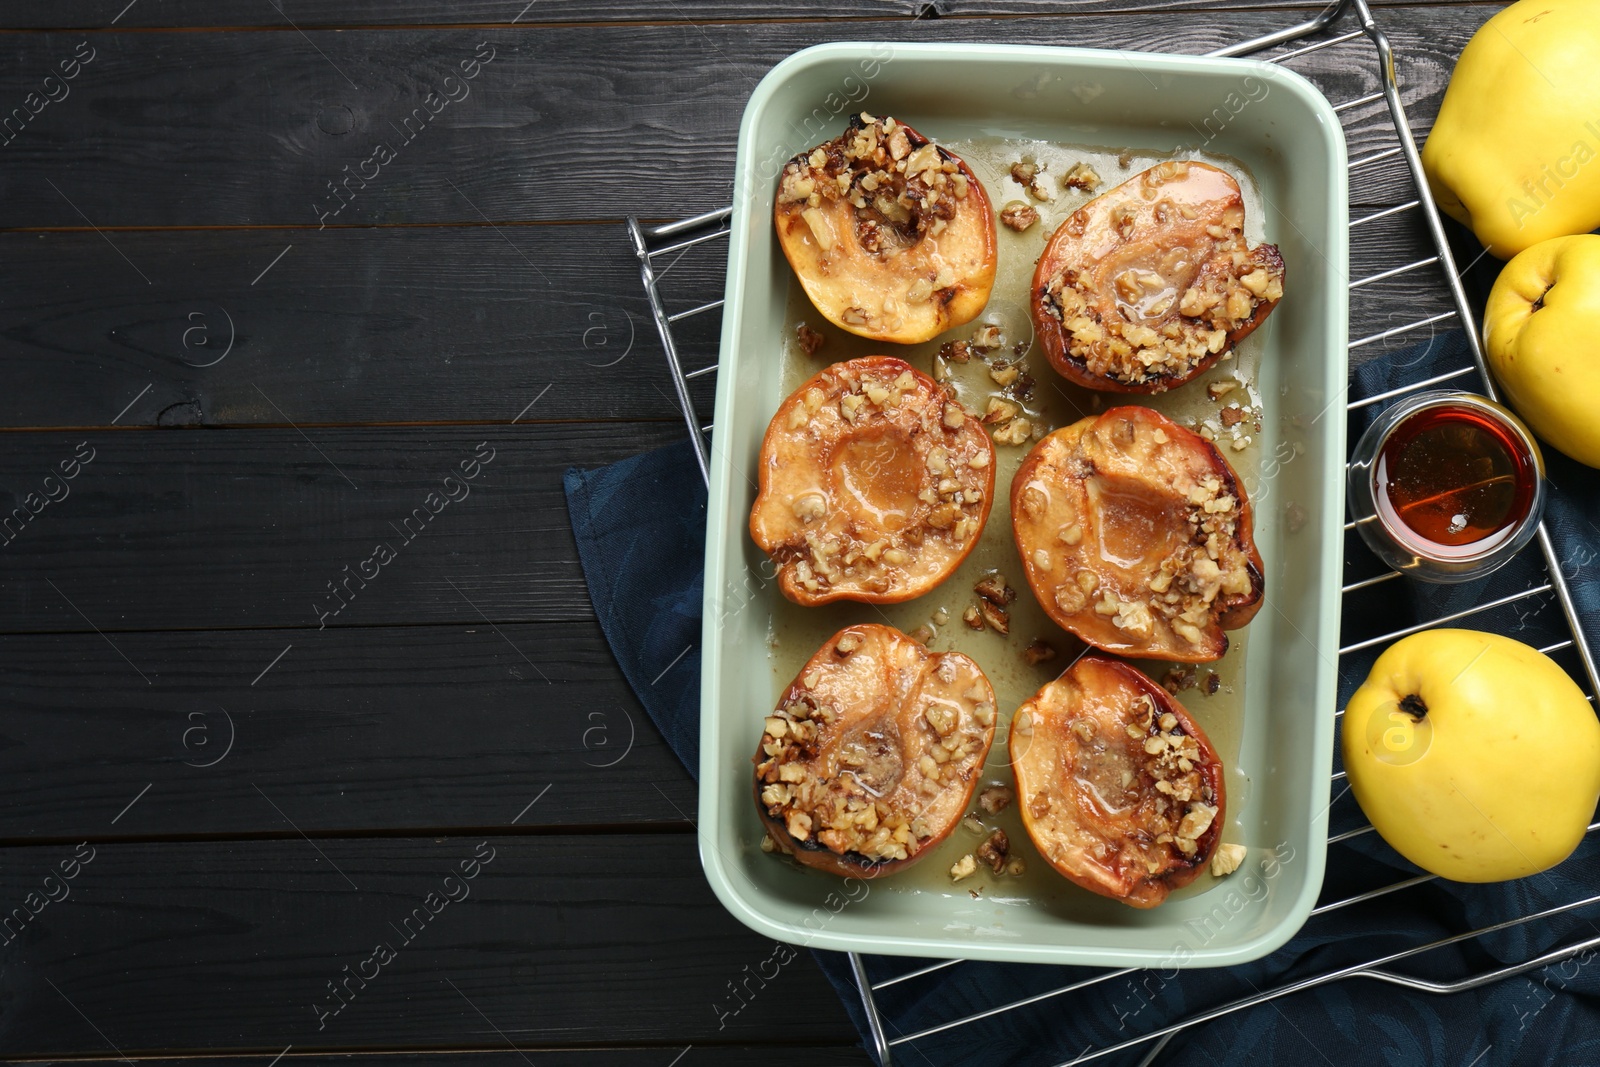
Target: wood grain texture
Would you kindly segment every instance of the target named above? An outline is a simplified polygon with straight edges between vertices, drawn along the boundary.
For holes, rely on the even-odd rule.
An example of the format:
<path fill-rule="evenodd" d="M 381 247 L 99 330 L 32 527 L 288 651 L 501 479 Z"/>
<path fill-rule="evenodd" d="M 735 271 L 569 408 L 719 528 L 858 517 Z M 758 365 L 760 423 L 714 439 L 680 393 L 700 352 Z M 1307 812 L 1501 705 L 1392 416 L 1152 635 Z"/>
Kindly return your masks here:
<path fill-rule="evenodd" d="M 251 0 L 169 0 L 160 4 L 138 4 L 115 21 L 115 28 L 290 28 L 290 23 L 303 29 L 438 25 L 536 25 L 550 23 L 644 21 L 654 23 L 774 19 L 774 7 L 749 0 L 676 0 L 666 7 L 643 0 L 541 0 L 525 5 L 525 0 L 459 0 L 446 7 L 424 0 L 392 0 L 379 7 L 359 2 L 319 3 L 314 0 L 284 0 L 280 18 Z M 781 16 L 788 19 L 929 18 L 974 16 L 1133 13 L 1266 9 L 1282 16 L 1285 25 L 1312 16 L 1318 6 L 1277 0 L 808 0 L 782 9 Z M 0 29 L 45 28 L 106 29 L 115 12 L 104 13 L 91 3 L 46 9 L 22 0 L 9 0 L 0 6 Z M 1416 6 L 1452 2 L 1448 0 L 1368 0 L 1372 7 Z"/>
<path fill-rule="evenodd" d="M 7 146 L 0 188 L 13 226 L 289 225 L 286 243 L 323 224 L 373 224 L 683 216 L 724 206 L 730 197 L 735 132 L 745 98 L 774 62 L 802 47 L 839 37 L 838 26 L 822 22 L 663 28 L 646 26 L 280 32 L 116 33 L 94 38 L 95 60 L 81 70 L 67 99 L 47 107 Z M 1159 13 L 1030 19 L 877 20 L 850 23 L 850 36 L 871 41 L 994 41 L 1204 51 L 1283 24 L 1283 12 L 1250 11 L 1226 20 L 1189 20 L 1177 37 L 1173 17 Z M 1483 17 L 1483 8 L 1442 6 L 1418 11 L 1392 30 L 1414 125 L 1424 129 L 1435 112 L 1456 53 Z M 1358 41 L 1291 61 L 1337 101 L 1355 98 L 1376 88 L 1372 50 Z M 21 99 L 85 38 L 65 32 L 16 36 L 13 62 L 0 80 L 0 100 Z M 1346 116 L 1352 158 L 1393 145 L 1384 109 L 1369 105 Z M 1362 175 L 1356 186 L 1360 203 L 1392 203 L 1405 189 L 1382 167 Z M 471 93 L 424 124 L 404 122 L 433 90 Z M 482 43 L 496 56 L 470 83 L 445 83 Z M 337 198 L 332 183 L 358 171 L 374 177 L 354 180 L 348 202 Z M 396 156 L 381 166 L 364 164 L 381 139 Z"/>
<path fill-rule="evenodd" d="M 0 258 L 37 268 L 20 270 L 0 297 L 0 336 L 7 338 L 6 359 L 0 362 L 0 427 L 34 428 L 105 426 L 136 398 L 117 425 L 153 426 L 296 424 L 509 423 L 530 399 L 543 395 L 521 421 L 679 418 L 664 359 L 620 224 L 554 226 L 328 230 L 294 246 L 256 286 L 249 281 L 289 244 L 274 232 L 160 231 L 119 234 L 118 246 L 162 281 L 149 287 L 92 233 L 0 234 Z M 1443 309 L 1449 300 L 1436 270 L 1424 270 L 1357 292 L 1352 301 L 1352 337 L 1361 337 Z M 1432 254 L 1416 210 L 1353 231 L 1352 276 L 1357 278 Z M 670 311 L 721 299 L 726 243 L 714 242 L 686 252 L 662 280 Z M 720 312 L 682 320 L 674 329 L 687 368 L 716 361 Z M 711 421 L 714 375 L 691 385 L 702 421 Z"/>
<path fill-rule="evenodd" d="M 637 0 L 454 0 L 445 6 L 431 0 L 385 0 L 381 3 L 346 0 L 331 3 L 318 0 L 282 0 L 267 8 L 253 0 L 164 0 L 160 3 L 138 3 L 116 21 L 115 28 L 229 29 L 234 28 L 301 29 L 448 25 L 531 26 L 550 23 L 643 21 L 655 24 L 702 21 L 773 19 L 774 7 L 745 0 L 672 0 L 665 4 Z M 89 2 L 42 9 L 23 0 L 8 0 L 0 5 L 0 28 L 63 28 L 106 29 L 117 10 L 103 11 Z M 789 17 L 807 19 L 910 17 L 933 6 L 930 0 L 808 0 L 787 12 Z"/>
<path fill-rule="evenodd" d="M 488 428 L 431 427 L 378 430 L 273 429 L 12 435 L 0 459 L 0 518 L 50 487 L 43 481 L 86 440 L 96 453 L 67 486 L 70 496 L 45 506 L 0 552 L 0 632 L 292 627 L 443 623 L 570 621 L 594 617 L 576 557 L 560 480 L 568 465 L 597 466 L 684 438 L 683 428 L 671 423 L 570 423 Z M 348 606 L 324 620 L 340 603 L 328 586 L 359 573 L 381 543 L 394 554 L 365 586 L 348 585 Z M 456 478 L 485 441 L 494 454 L 459 502 L 447 502 L 445 477 Z M 445 505 L 425 523 L 431 494 Z"/>
<path fill-rule="evenodd" d="M 670 379 L 622 223 L 558 226 L 344 229 L 286 235 L 274 230 L 146 231 L 117 234 L 116 245 L 156 283 L 148 284 L 94 232 L 0 233 L 0 259 L 33 268 L 15 271 L 0 297 L 0 332 L 7 357 L 0 364 L 0 427 L 106 426 L 137 396 L 118 426 L 283 424 L 273 402 L 298 424 L 466 422 L 507 424 L 541 393 L 522 421 L 593 419 L 678 419 Z M 727 245 L 722 241 L 689 251 L 662 279 L 672 311 L 720 297 Z M 687 367 L 714 361 L 719 315 L 684 320 L 674 329 Z M 698 381 L 694 392 L 708 413 L 714 378 Z"/>
<path fill-rule="evenodd" d="M 95 633 L 0 637 L 0 688 L 7 705 L 0 731 L 0 840 L 148 838 L 162 836 L 350 833 L 403 827 L 512 833 L 649 823 L 687 833 L 696 805 L 694 784 L 625 683 L 596 623 L 487 626 L 330 627 L 326 630 L 213 631 L 115 635 L 116 647 L 151 680 L 148 685 Z M 687 665 L 642 664 L 646 675 L 679 685 Z M 257 675 L 290 645 L 290 651 L 254 685 Z"/>
<path fill-rule="evenodd" d="M 440 1051 L 408 1052 L 385 1051 L 380 1062 L 389 1067 L 443 1067 L 464 1062 L 476 1067 L 527 1067 L 530 1059 L 540 1067 L 674 1067 L 673 1057 L 683 1055 L 676 1067 L 810 1067 L 873 1067 L 873 1060 L 862 1047 L 777 1044 L 713 1045 L 665 1044 L 625 1047 L 616 1046 L 579 1049 L 534 1045 L 517 1040 L 514 1052 L 507 1041 L 485 1049 L 459 1047 Z M 178 1058 L 142 1058 L 138 1067 L 270 1067 L 281 1049 L 255 1054 L 201 1055 Z M 278 1062 L 279 1067 L 372 1067 L 376 1059 L 373 1053 L 301 1053 L 292 1050 Z M 46 1058 L 24 1061 L 32 1067 L 127 1067 L 118 1058 L 74 1058 L 66 1059 Z"/>
<path fill-rule="evenodd" d="M 791 1044 L 837 1048 L 856 1040 L 836 996 L 802 949 L 779 948 L 738 924 L 712 895 L 687 837 L 578 835 L 558 839 L 450 837 L 137 844 L 100 844 L 61 891 L 60 864 L 75 856 L 71 844 L 5 850 L 0 856 L 0 903 L 38 911 L 0 950 L 0 1056 L 37 1058 L 72 1051 L 125 1055 L 185 1048 L 250 1051 L 433 1048 L 629 1044 L 766 1043 L 804 1018 L 806 1031 Z M 340 1006 L 329 986 L 345 982 L 345 967 L 368 980 L 349 984 L 344 1010 L 324 1019 L 318 1011 Z M 49 874 L 57 901 L 29 905 L 29 893 L 45 893 Z M 394 954 L 383 966 L 363 965 L 382 943 Z M 741 1009 L 732 992 L 749 981 Z"/>

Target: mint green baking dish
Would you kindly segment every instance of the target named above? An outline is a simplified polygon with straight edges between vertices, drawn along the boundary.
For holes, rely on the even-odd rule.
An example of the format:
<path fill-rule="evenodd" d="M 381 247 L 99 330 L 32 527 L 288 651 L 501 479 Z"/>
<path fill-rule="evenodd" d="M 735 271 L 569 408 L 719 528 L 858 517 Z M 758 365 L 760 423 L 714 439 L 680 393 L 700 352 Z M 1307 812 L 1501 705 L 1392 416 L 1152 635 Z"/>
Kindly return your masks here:
<path fill-rule="evenodd" d="M 1043 47 L 838 43 L 806 49 L 779 63 L 755 89 L 740 127 L 711 469 L 705 579 L 699 828 L 702 865 L 717 896 L 738 919 L 767 937 L 820 948 L 907 955 L 1095 965 L 1173 967 L 1236 964 L 1262 956 L 1287 941 L 1309 915 L 1323 880 L 1334 722 L 1343 514 L 1348 260 L 1346 152 L 1338 117 L 1316 89 L 1294 73 L 1254 61 Z M 771 416 L 796 381 L 784 376 L 792 275 L 772 233 L 775 175 L 790 155 L 837 134 L 850 111 L 895 115 L 941 143 L 968 138 L 1030 139 L 1159 155 L 1203 153 L 1234 160 L 1259 188 L 1259 232 L 1279 246 L 1288 267 L 1287 296 L 1249 344 L 1262 415 L 1251 492 L 1269 592 L 1228 679 L 1239 717 L 1218 750 L 1249 771 L 1242 791 L 1231 783 L 1225 839 L 1249 848 L 1244 867 L 1224 879 L 1203 878 L 1156 909 L 1140 911 L 1085 893 L 1048 869 L 1021 832 L 1012 832 L 1012 853 L 1030 866 L 1017 880 L 951 883 L 945 869 L 978 841 L 951 839 L 913 869 L 870 882 L 837 879 L 764 852 L 752 794 L 752 753 L 779 692 L 826 635 L 851 622 L 893 620 L 907 630 L 938 606 L 959 605 L 971 581 L 959 574 L 922 599 L 884 611 L 868 605 L 835 605 L 805 613 L 781 601 L 769 564 L 746 532 L 760 441 Z M 1005 695 L 1031 692 L 1038 679 L 1013 680 L 1015 651 L 996 645 L 962 649 L 975 657 Z M 1004 737 L 998 733 L 985 781 L 1006 781 Z M 984 536 L 1009 539 L 1009 518 L 998 504 Z M 929 348 L 881 347 L 927 370 Z M 991 307 L 1025 298 L 996 288 Z M 1009 197 L 990 187 L 996 209 Z"/>

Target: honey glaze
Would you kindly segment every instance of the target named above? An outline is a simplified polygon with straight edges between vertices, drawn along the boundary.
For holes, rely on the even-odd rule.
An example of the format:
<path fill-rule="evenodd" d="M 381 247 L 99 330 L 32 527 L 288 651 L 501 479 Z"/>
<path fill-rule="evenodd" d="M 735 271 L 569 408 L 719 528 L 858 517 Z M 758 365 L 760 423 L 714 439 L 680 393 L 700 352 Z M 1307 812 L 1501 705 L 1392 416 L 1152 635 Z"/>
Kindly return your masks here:
<path fill-rule="evenodd" d="M 1429 544 L 1430 554 L 1444 556 L 1473 555 L 1490 549 L 1512 535 L 1531 511 L 1538 475 L 1535 459 L 1514 432 L 1486 413 L 1463 405 L 1428 408 L 1402 421 L 1387 437 L 1374 468 L 1374 491 L 1381 517 L 1397 533 L 1407 532 Z"/>

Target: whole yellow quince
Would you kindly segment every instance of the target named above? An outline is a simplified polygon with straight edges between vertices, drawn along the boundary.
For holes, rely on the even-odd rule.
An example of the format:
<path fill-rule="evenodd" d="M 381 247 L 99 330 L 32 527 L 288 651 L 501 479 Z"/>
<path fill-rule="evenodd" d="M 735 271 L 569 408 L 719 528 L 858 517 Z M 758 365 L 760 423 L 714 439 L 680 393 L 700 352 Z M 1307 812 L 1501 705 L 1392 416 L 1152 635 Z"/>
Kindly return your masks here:
<path fill-rule="evenodd" d="M 1491 18 L 1469 41 L 1455 67 L 1436 121 L 1421 155 L 1435 200 L 1441 209 L 1469 227 L 1493 254 L 1504 260 L 1547 238 L 1588 232 L 1600 225 L 1600 15 L 1600 4 L 1592 0 L 1520 0 Z"/>
<path fill-rule="evenodd" d="M 1600 363 L 1591 352 L 1600 331 L 1600 235 L 1584 234 L 1547 240 L 1519 254 L 1504 267 L 1491 290 L 1484 319 L 1485 352 L 1492 371 L 1512 407 L 1540 438 L 1579 462 L 1600 468 Z"/>
<path fill-rule="evenodd" d="M 1499 635 L 1459 629 L 1436 629 L 1406 637 L 1385 650 L 1348 704 L 1341 741 L 1348 780 L 1362 808 L 1382 837 L 1405 857 L 1426 870 L 1457 881 L 1484 882 L 1523 877 L 1552 867 L 1570 854 L 1582 838 L 1600 795 L 1600 723 L 1580 688 L 1547 656 L 1520 642 Z"/>

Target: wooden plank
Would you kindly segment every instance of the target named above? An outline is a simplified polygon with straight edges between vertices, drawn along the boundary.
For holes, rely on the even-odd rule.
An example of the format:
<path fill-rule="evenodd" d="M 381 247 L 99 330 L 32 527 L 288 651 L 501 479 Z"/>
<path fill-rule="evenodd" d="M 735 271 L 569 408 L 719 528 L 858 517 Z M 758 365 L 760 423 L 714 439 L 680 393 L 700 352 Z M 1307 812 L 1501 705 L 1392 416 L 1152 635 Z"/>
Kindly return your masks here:
<path fill-rule="evenodd" d="M 817 1046 L 806 1043 L 792 1043 L 730 1046 L 685 1044 L 577 1049 L 531 1045 L 518 1040 L 515 1052 L 503 1041 L 497 1049 L 453 1049 L 437 1052 L 383 1052 L 383 1064 L 399 1067 L 437 1067 L 442 1062 L 459 1063 L 463 1053 L 470 1053 L 471 1067 L 528 1067 L 529 1059 L 542 1067 L 673 1067 L 674 1056 L 683 1055 L 676 1067 L 746 1067 L 757 1062 L 763 1067 L 872 1067 L 874 1061 L 861 1046 Z M 373 1053 L 289 1053 L 278 1061 L 276 1051 L 253 1054 L 142 1058 L 138 1067 L 270 1067 L 275 1061 L 282 1067 L 371 1067 Z M 127 1067 L 123 1060 L 74 1057 L 68 1059 L 10 1060 L 39 1067 Z"/>
<path fill-rule="evenodd" d="M 803 47 L 840 36 L 838 26 L 822 22 L 662 28 L 626 25 L 462 30 L 358 30 L 345 32 L 117 33 L 95 38 L 93 62 L 81 69 L 66 100 L 45 108 L 8 146 L 4 191 L 14 226 L 289 225 L 285 244 L 322 225 L 616 218 L 627 213 L 673 218 L 720 207 L 727 203 L 739 104 L 774 62 Z M 1283 12 L 1253 12 L 1186 26 L 1176 39 L 1171 16 L 1152 14 L 1028 19 L 877 20 L 850 23 L 850 35 L 864 40 L 1078 44 L 1200 52 L 1282 25 Z M 1479 6 L 1420 9 L 1393 33 L 1415 123 L 1430 122 L 1456 53 L 1484 16 Z M 0 99 L 20 99 L 86 38 L 64 32 L 18 35 Z M 1371 50 L 1346 45 L 1292 61 L 1340 101 L 1372 91 L 1376 68 Z M 1353 156 L 1393 144 L 1386 112 L 1367 106 L 1346 123 Z M 1378 181 L 1357 186 L 1366 203 L 1391 203 L 1399 191 Z M 470 82 L 444 81 L 478 53 L 495 56 Z M 420 102 L 435 88 L 461 97 L 431 117 Z M 394 152 L 388 161 L 372 153 L 379 140 Z M 877 76 L 892 77 L 892 59 Z"/>
<path fill-rule="evenodd" d="M 276 405 L 298 424 L 454 422 L 509 423 L 531 399 L 550 390 L 524 419 L 678 419 L 678 410 L 627 235 L 621 223 L 554 226 L 346 229 L 284 235 L 280 230 L 150 231 L 117 234 L 116 246 L 157 283 L 150 285 L 92 231 L 0 234 L 0 256 L 17 268 L 0 299 L 0 426 L 105 426 L 136 398 L 118 426 L 284 424 Z M 687 254 L 662 281 L 673 311 L 720 296 L 727 244 L 722 241 Z M 682 321 L 676 334 L 689 367 L 714 361 L 720 318 L 715 315 Z M 714 378 L 694 390 L 708 413 Z"/>
<path fill-rule="evenodd" d="M 1158 12 L 1174 14 L 1269 8 L 1280 16 L 1284 28 L 1312 18 L 1326 5 L 1298 3 L 1273 4 L 1268 0 L 1112 0 L 963 0 L 935 0 L 940 17 L 983 17 L 1003 14 L 1025 16 L 1103 14 L 1115 12 Z M 1375 19 L 1384 30 L 1405 26 L 1418 15 L 1414 9 L 1462 2 L 1458 0 L 1367 0 L 1371 8 L 1390 8 Z M 1503 0 L 1484 0 L 1486 8 L 1481 18 L 1486 21 L 1498 7 L 1507 6 Z"/>
<path fill-rule="evenodd" d="M 445 9 L 426 0 L 392 0 L 379 9 L 360 3 L 318 3 L 313 0 L 283 0 L 283 17 L 273 20 L 253 0 L 168 0 L 160 5 L 138 4 L 115 21 L 116 28 L 289 28 L 290 22 L 302 29 L 437 25 L 535 25 L 551 23 L 643 21 L 668 24 L 686 21 L 772 20 L 774 7 L 749 0 L 678 0 L 666 9 L 642 0 L 540 0 L 519 11 L 521 0 L 458 0 Z M 1285 23 L 1315 14 L 1316 5 L 1274 4 L 1269 0 L 808 0 L 803 7 L 788 9 L 787 17 L 815 20 L 891 16 L 930 18 L 1011 15 L 1028 16 L 1229 10 L 1266 8 L 1283 13 Z M 21 0 L 0 4 L 0 27 L 106 29 L 110 20 L 98 11 L 42 9 Z M 1384 20 L 1398 22 L 1406 17 L 1405 7 L 1455 2 L 1451 0 L 1369 0 L 1370 6 L 1402 8 Z"/>
<path fill-rule="evenodd" d="M 669 423 L 552 423 L 532 426 L 377 429 L 256 429 L 219 432 L 147 431 L 11 434 L 0 460 L 1 518 L 30 499 L 42 506 L 2 550 L 8 557 L 0 573 L 0 632 L 118 632 L 186 626 L 202 629 L 444 623 L 567 621 L 593 617 L 575 554 L 560 479 L 567 465 L 597 466 L 685 438 L 683 427 Z M 86 440 L 93 459 L 64 484 L 56 472 Z M 462 463 L 473 465 L 481 441 L 493 455 L 469 484 L 460 481 Z M 525 397 L 507 396 L 512 413 Z M 361 570 L 376 574 L 362 588 Z M 130 684 L 143 684 L 130 666 Z"/>
<path fill-rule="evenodd" d="M 7 711 L 0 732 L 0 839 L 14 842 L 171 836 L 358 832 L 402 827 L 461 832 L 484 826 L 502 832 L 645 823 L 686 832 L 696 804 L 694 784 L 625 683 L 595 622 L 488 626 L 331 627 L 326 630 L 191 631 L 115 635 L 116 646 L 151 680 L 148 685 L 95 633 L 0 637 L 0 687 Z M 289 650 L 258 683 L 255 677 L 288 646 Z M 652 677 L 673 665 L 646 666 Z"/>
<path fill-rule="evenodd" d="M 6 359 L 0 362 L 0 426 L 17 429 L 107 425 L 125 407 L 120 426 L 282 424 L 285 412 L 299 424 L 505 423 L 548 388 L 523 421 L 611 418 L 677 420 L 678 410 L 622 226 L 607 223 L 507 228 L 406 228 L 329 230 L 289 250 L 258 286 L 249 280 L 289 244 L 272 231 L 148 231 L 118 235 L 123 251 L 164 279 L 154 292 L 92 233 L 0 234 L 0 256 L 19 268 L 0 300 L 0 337 L 7 338 Z M 1396 324 L 1398 316 L 1449 305 L 1437 271 L 1425 270 L 1364 291 L 1353 301 L 1352 333 L 1358 337 Z M 1354 230 L 1351 267 L 1356 278 L 1431 254 L 1417 210 Z M 662 281 L 673 311 L 721 299 L 726 245 L 715 241 L 685 253 Z M 673 328 L 687 367 L 715 362 L 720 313 L 685 319 Z M 714 375 L 692 385 L 703 422 L 711 420 Z"/>
<path fill-rule="evenodd" d="M 35 912 L 1 949 L 10 1007 L 0 1025 L 0 1056 L 33 1059 L 72 1052 L 127 1056 L 191 1049 L 277 1054 L 291 1044 L 300 1054 L 345 1049 L 436 1049 L 624 1045 L 765 1043 L 805 1022 L 792 1044 L 836 1048 L 857 1039 L 834 992 L 803 951 L 779 946 L 741 927 L 715 899 L 700 869 L 693 836 L 622 835 L 512 838 L 455 837 L 201 842 L 39 846 L 0 852 L 0 902 Z"/>
<path fill-rule="evenodd" d="M 258 28 L 263 29 L 335 29 L 440 25 L 500 27 L 564 23 L 644 21 L 657 24 L 695 21 L 766 20 L 773 18 L 774 7 L 747 0 L 674 0 L 668 7 L 642 0 L 456 0 L 445 6 L 425 0 L 388 0 L 379 7 L 353 0 L 333 4 L 312 0 L 283 0 L 265 9 L 253 0 L 165 0 L 158 4 L 136 4 L 115 21 L 115 28 L 198 29 Z M 23 0 L 0 2 L 0 28 L 79 28 L 96 30 L 108 28 L 115 10 L 105 14 L 86 5 L 82 10 L 42 9 Z M 932 11 L 931 0 L 809 0 L 793 15 L 807 19 L 880 18 L 896 15 L 913 17 L 918 10 Z"/>

